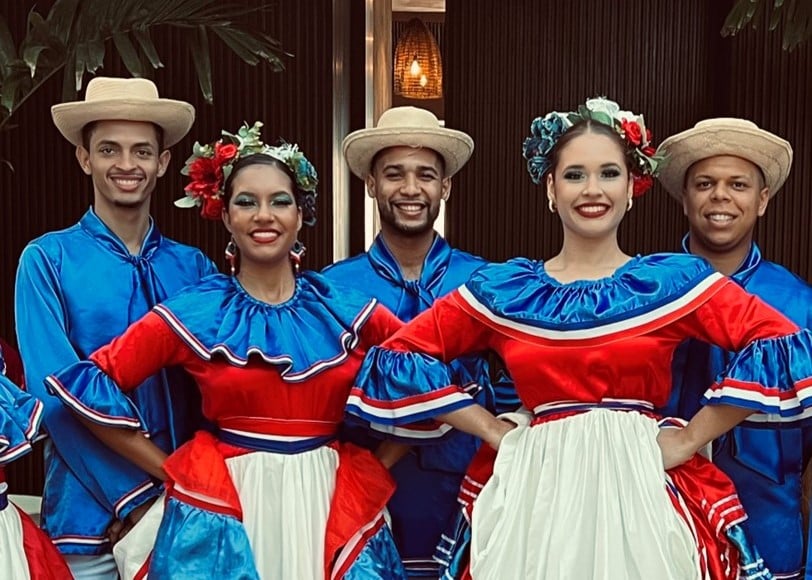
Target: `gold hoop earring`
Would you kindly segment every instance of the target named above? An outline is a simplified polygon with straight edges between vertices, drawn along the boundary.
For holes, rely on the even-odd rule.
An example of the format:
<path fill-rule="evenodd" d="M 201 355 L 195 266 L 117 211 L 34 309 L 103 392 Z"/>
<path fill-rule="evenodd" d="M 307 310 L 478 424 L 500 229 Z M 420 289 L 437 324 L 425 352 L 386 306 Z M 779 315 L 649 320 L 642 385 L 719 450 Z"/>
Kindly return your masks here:
<path fill-rule="evenodd" d="M 557 207 L 552 197 L 548 198 L 548 207 L 550 212 L 554 214 L 557 212 Z"/>
<path fill-rule="evenodd" d="M 631 211 L 631 210 L 633 206 L 633 199 L 631 196 L 628 200 L 627 208 L 627 212 Z"/>

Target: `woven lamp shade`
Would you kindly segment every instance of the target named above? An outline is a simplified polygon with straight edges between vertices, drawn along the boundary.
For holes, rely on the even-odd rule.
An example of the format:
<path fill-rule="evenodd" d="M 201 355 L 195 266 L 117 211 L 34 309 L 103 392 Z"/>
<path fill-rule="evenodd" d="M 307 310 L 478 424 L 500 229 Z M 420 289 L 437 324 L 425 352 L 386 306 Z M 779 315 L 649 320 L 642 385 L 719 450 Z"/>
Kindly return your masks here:
<path fill-rule="evenodd" d="M 394 94 L 413 99 L 433 99 L 442 98 L 442 62 L 440 52 L 436 40 L 424 22 L 417 18 L 412 18 L 407 24 L 397 42 L 394 59 Z"/>

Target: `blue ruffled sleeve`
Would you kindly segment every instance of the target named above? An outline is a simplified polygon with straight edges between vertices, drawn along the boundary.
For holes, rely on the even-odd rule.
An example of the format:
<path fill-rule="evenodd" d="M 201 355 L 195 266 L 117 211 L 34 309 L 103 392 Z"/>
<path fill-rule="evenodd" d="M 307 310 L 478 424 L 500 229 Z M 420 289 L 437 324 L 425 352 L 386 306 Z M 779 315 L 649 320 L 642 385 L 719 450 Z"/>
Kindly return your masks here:
<path fill-rule="evenodd" d="M 141 385 L 146 378 L 153 375 L 163 368 L 181 364 L 182 357 L 188 350 L 175 333 L 153 310 L 130 326 L 122 335 L 92 354 L 89 360 L 76 361 L 44 379 L 49 392 L 75 413 L 98 424 L 119 428 L 148 430 L 134 403 L 126 394 Z"/>
<path fill-rule="evenodd" d="M 734 281 L 723 279 L 710 296 L 687 315 L 675 322 L 677 329 L 676 339 L 693 338 L 715 345 L 732 354 L 729 363 L 702 397 L 702 404 L 724 404 L 739 407 L 753 411 L 746 421 L 747 426 L 786 424 L 796 427 L 812 418 L 812 332 L 801 328 L 757 297 L 748 293 Z"/>
<path fill-rule="evenodd" d="M 348 412 L 366 421 L 380 425 L 401 426 L 419 422 L 473 404 L 473 400 L 457 386 L 451 383 L 451 369 L 443 362 L 421 353 L 397 352 L 374 346 L 368 353 L 356 380 L 356 386 L 348 402 Z"/>
<path fill-rule="evenodd" d="M 451 427 L 433 421 L 437 416 L 475 404 L 471 396 L 455 383 L 450 361 L 463 355 L 488 348 L 488 329 L 459 307 L 457 291 L 437 301 L 381 345 L 370 349 L 367 353 L 347 405 L 348 414 L 368 424 L 374 431 L 411 443 L 432 442 L 446 434 Z"/>
<path fill-rule="evenodd" d="M 756 340 L 737 353 L 726 370 L 706 392 L 703 398 L 704 404 L 727 404 L 751 409 L 757 413 L 748 418 L 747 424 L 751 426 L 778 423 L 790 423 L 796 426 L 800 423 L 812 423 L 812 332 L 804 329 L 784 336 Z"/>
<path fill-rule="evenodd" d="M 20 389 L 5 377 L 0 375 L 0 466 L 8 463 L 28 453 L 31 449 L 31 445 L 37 436 L 43 412 L 43 405 L 39 400 Z"/>
<path fill-rule="evenodd" d="M 80 361 L 69 366 L 61 371 L 49 376 L 45 380 L 49 391 L 77 414 L 95 423 L 112 427 L 136 429 L 143 429 L 143 423 L 135 405 L 120 389 L 117 384 L 92 361 Z"/>

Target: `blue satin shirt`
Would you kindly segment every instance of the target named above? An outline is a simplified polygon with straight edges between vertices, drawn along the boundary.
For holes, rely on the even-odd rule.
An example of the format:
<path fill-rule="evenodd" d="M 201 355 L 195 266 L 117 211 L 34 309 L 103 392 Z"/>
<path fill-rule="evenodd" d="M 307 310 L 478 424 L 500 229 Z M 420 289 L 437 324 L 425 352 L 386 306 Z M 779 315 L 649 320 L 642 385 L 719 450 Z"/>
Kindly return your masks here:
<path fill-rule="evenodd" d="M 443 442 L 416 448 L 393 467 L 392 472 L 398 488 L 389 504 L 394 536 L 408 574 L 412 576 L 437 576 L 439 568 L 432 558 L 437 544 L 458 509 L 456 499 L 461 479 L 478 445 L 476 438 L 459 432 L 452 432 Z M 377 299 L 403 321 L 408 322 L 433 304 L 435 300 L 451 292 L 467 281 L 474 271 L 487 263 L 484 259 L 453 248 L 437 234 L 424 262 L 419 280 L 405 280 L 399 265 L 379 234 L 367 252 L 327 267 L 322 274 L 336 282 L 356 288 Z M 454 384 L 479 386 L 476 400 L 493 411 L 513 410 L 520 405 L 511 381 L 504 374 L 492 382 L 484 352 L 477 356 L 466 356 L 452 362 Z M 376 441 L 352 431 L 350 439 L 367 447 L 374 447 Z"/>
<path fill-rule="evenodd" d="M 151 221 L 139 254 L 132 256 L 123 242 L 104 224 L 91 207 L 77 224 L 64 230 L 48 233 L 30 242 L 21 255 L 17 274 L 15 296 L 16 329 L 28 390 L 45 404 L 44 425 L 49 437 L 45 450 L 45 488 L 43 496 L 42 527 L 64 554 L 97 554 L 111 551 L 105 533 L 109 525 L 161 491 L 149 475 L 106 447 L 78 422 L 70 410 L 45 390 L 44 378 L 87 356 L 112 340 L 161 301 L 217 270 L 200 250 L 164 238 Z M 149 378 L 131 395 L 154 442 L 168 453 L 185 441 L 199 424 L 199 393 L 190 378 L 171 368 Z"/>

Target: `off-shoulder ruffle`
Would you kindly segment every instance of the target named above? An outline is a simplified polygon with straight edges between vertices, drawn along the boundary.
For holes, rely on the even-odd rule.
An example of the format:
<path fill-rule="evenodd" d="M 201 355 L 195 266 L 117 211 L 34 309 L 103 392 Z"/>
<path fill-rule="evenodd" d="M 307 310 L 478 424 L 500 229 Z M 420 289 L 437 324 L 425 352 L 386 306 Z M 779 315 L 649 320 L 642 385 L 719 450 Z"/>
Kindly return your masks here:
<path fill-rule="evenodd" d="M 222 355 L 233 364 L 244 367 L 250 355 L 258 355 L 268 363 L 280 366 L 280 373 L 286 382 L 298 382 L 342 363 L 359 340 L 359 332 L 374 310 L 377 301 L 350 289 L 334 285 L 321 275 L 313 272 L 306 272 L 297 278 L 294 295 L 286 302 L 274 306 L 252 298 L 235 278 L 219 274 L 204 278 L 196 288 L 187 290 L 155 307 L 154 311 L 165 320 L 184 342 L 203 359 L 208 360 L 215 354 Z"/>
<path fill-rule="evenodd" d="M 757 413 L 748 418 L 747 425 L 754 426 L 775 423 L 812 423 L 812 331 L 804 329 L 789 335 L 754 341 L 737 354 L 726 369 L 706 392 L 703 398 L 704 404 L 726 404 L 751 409 Z"/>
<path fill-rule="evenodd" d="M 108 376 L 92 361 L 81 361 L 45 378 L 45 382 L 49 391 L 58 397 L 75 412 L 89 420 L 102 425 L 121 428 L 141 429 L 143 425 L 135 405 L 120 389 L 112 379 Z"/>
<path fill-rule="evenodd" d="M 573 330 L 593 327 L 597 321 L 604 325 L 649 313 L 683 298 L 693 289 L 718 278 L 710 264 L 703 259 L 692 255 L 663 253 L 634 257 L 608 277 L 592 280 L 580 280 L 569 283 L 560 283 L 546 273 L 543 262 L 522 258 L 513 259 L 501 264 L 490 264 L 477 270 L 465 285 L 466 289 L 482 304 L 495 314 L 516 322 L 552 330 Z"/>
<path fill-rule="evenodd" d="M 23 391 L 4 377 L 0 376 L 0 466 L 8 463 L 26 454 L 31 450 L 31 446 L 38 433 L 43 411 L 43 405 L 38 399 Z"/>
<path fill-rule="evenodd" d="M 369 424 L 373 430 L 393 438 L 416 443 L 436 441 L 448 432 L 450 427 L 431 421 L 436 416 L 474 404 L 473 398 L 457 385 L 452 384 L 452 370 L 443 362 L 421 353 L 398 352 L 374 346 L 368 353 L 358 375 L 347 404 L 347 413 Z"/>

